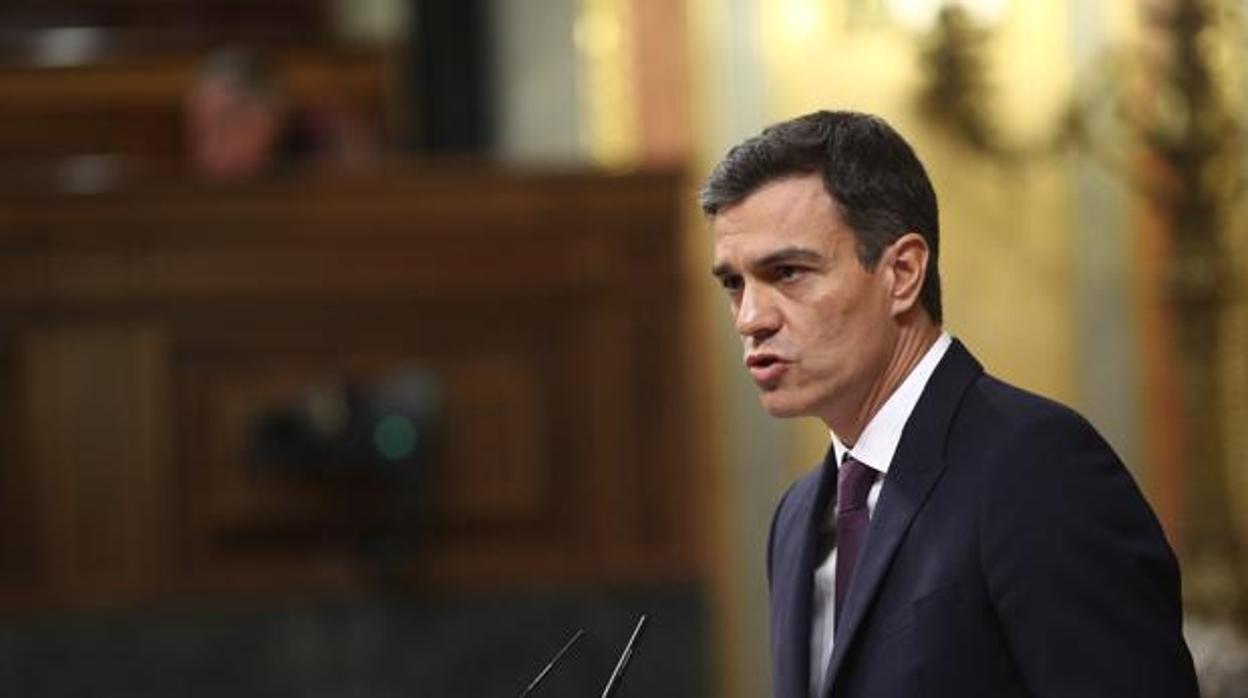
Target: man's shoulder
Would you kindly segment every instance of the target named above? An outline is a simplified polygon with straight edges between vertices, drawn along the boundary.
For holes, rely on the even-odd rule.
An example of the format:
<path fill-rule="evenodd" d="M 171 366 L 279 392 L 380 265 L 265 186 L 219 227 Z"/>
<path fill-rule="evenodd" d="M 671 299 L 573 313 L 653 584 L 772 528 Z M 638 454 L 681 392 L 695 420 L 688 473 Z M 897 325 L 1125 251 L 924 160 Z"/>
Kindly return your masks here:
<path fill-rule="evenodd" d="M 1012 384 L 992 374 L 985 372 L 980 375 L 968 391 L 968 398 L 973 408 L 978 400 L 978 406 L 986 412 L 986 416 L 1005 423 L 1025 424 L 1030 422 L 1048 420 L 1067 420 L 1078 421 L 1084 419 L 1074 409 L 1054 399 Z"/>
<path fill-rule="evenodd" d="M 1053 465 L 1080 455 L 1094 455 L 1105 462 L 1121 463 L 1109 444 L 1086 418 L 1069 406 L 1002 380 L 987 373 L 981 373 L 967 390 L 947 433 L 946 452 L 954 461 L 975 462 L 994 471 L 1000 466 L 1013 473 L 1032 466 L 1044 471 L 1059 472 Z"/>
<path fill-rule="evenodd" d="M 1044 448 L 1052 444 L 1072 440 L 1109 449 L 1107 445 L 1087 419 L 1073 408 L 1058 401 L 1012 384 L 988 373 L 982 373 L 974 382 L 965 395 L 949 434 L 951 445 L 961 442 L 977 443 L 975 450 L 982 453 L 997 453 Z"/>
<path fill-rule="evenodd" d="M 817 496 L 821 478 L 822 463 L 820 463 L 790 484 L 781 497 L 776 507 L 775 514 L 776 519 L 791 517 L 801 505 L 813 501 Z"/>
<path fill-rule="evenodd" d="M 1086 421 L 1077 412 L 1060 402 L 1010 383 L 986 371 L 968 348 L 955 338 L 926 387 L 920 405 L 927 404 L 927 411 L 951 410 L 955 423 L 969 421 L 991 425 L 999 429 L 1022 428 L 1038 422 L 1062 422 L 1077 424 Z M 941 402 L 947 407 L 937 407 Z"/>
<path fill-rule="evenodd" d="M 778 559 L 789 561 L 797 560 L 801 553 L 800 546 L 804 538 L 800 533 L 808 524 L 817 499 L 822 467 L 817 467 L 791 484 L 782 496 L 775 508 L 770 528 L 767 553 L 767 566 L 770 583 Z"/>

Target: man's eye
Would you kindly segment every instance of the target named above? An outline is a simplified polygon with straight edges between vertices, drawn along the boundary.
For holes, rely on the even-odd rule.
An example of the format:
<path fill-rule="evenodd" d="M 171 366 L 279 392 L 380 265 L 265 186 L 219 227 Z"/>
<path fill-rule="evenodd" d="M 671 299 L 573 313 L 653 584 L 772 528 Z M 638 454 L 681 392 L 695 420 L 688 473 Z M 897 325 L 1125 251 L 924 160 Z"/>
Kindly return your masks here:
<path fill-rule="evenodd" d="M 776 278 L 782 281 L 789 281 L 800 277 L 803 270 L 797 266 L 787 265 L 783 265 L 776 268 L 775 272 Z"/>
<path fill-rule="evenodd" d="M 721 277 L 721 284 L 724 289 L 729 292 L 732 293 L 738 292 L 742 286 L 742 281 L 740 277 L 734 276 Z"/>

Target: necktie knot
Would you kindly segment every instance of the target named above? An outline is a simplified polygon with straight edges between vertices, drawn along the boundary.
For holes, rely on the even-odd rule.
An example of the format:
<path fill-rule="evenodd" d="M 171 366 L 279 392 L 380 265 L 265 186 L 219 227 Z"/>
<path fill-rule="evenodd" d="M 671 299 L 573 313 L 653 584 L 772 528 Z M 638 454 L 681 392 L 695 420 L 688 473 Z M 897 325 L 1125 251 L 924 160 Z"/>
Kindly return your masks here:
<path fill-rule="evenodd" d="M 838 472 L 837 499 L 837 514 L 848 512 L 866 506 L 870 490 L 878 474 L 874 469 L 847 454 Z"/>

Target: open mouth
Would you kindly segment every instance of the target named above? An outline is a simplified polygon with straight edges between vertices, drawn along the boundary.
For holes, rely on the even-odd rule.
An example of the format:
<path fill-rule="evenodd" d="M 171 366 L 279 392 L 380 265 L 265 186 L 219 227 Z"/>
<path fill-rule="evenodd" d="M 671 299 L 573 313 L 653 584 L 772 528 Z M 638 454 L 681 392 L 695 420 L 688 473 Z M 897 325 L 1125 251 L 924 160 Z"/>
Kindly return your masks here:
<path fill-rule="evenodd" d="M 762 354 L 748 356 L 745 363 L 749 369 L 761 368 L 766 368 L 782 362 L 781 358 L 774 355 Z"/>
<path fill-rule="evenodd" d="M 772 355 L 758 355 L 749 357 L 746 362 L 748 370 L 756 383 L 762 388 L 774 387 L 778 382 L 786 368 L 786 363 L 779 357 Z"/>

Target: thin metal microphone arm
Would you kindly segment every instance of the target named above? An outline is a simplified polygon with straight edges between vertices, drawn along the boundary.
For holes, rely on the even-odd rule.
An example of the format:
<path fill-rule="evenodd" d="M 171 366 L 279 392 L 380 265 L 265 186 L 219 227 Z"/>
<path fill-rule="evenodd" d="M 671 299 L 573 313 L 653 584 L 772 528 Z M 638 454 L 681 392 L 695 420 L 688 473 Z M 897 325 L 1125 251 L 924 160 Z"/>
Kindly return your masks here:
<path fill-rule="evenodd" d="M 564 655 L 585 633 L 585 629 L 579 629 L 562 647 L 551 660 L 522 692 L 519 698 L 527 698 L 551 671 L 556 664 L 561 660 Z"/>
<path fill-rule="evenodd" d="M 642 613 L 637 622 L 631 636 L 620 657 L 615 668 L 601 694 L 601 698 L 610 698 L 618 689 L 622 681 L 623 674 L 633 654 L 643 628 L 647 620 L 647 616 Z"/>

